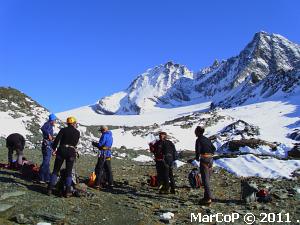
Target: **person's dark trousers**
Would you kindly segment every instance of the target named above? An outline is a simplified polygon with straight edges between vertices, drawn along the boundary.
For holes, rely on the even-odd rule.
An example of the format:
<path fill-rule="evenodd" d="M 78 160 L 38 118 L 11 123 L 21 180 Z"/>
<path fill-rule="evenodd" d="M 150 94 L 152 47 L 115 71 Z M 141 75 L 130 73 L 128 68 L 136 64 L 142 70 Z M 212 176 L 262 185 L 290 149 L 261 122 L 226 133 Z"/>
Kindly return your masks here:
<path fill-rule="evenodd" d="M 213 198 L 210 186 L 210 178 L 212 173 L 213 159 L 214 158 L 201 158 L 200 161 L 200 170 L 203 186 L 204 184 L 204 199 L 206 200 L 213 199 Z"/>
<path fill-rule="evenodd" d="M 162 177 L 164 166 L 164 162 L 162 161 L 156 161 L 156 166 L 157 178 L 158 186 L 162 185 L 163 183 L 163 175 Z"/>
<path fill-rule="evenodd" d="M 17 159 L 17 163 L 18 165 L 22 165 L 23 159 L 23 150 L 17 149 L 16 149 Z M 13 155 L 14 149 L 12 148 L 8 148 L 8 161 L 11 165 L 13 162 Z"/>
<path fill-rule="evenodd" d="M 167 163 L 163 161 L 162 160 L 161 171 L 162 177 L 163 189 L 167 191 L 169 191 L 170 187 L 174 190 L 175 188 L 175 182 L 173 174 L 173 170 L 172 165 L 170 165 Z"/>
<path fill-rule="evenodd" d="M 106 159 L 102 157 L 99 157 L 95 168 L 96 178 L 96 186 L 101 186 L 102 183 L 104 179 L 103 178 L 105 174 L 107 178 L 108 185 L 113 185 L 113 178 L 111 164 L 111 160 Z"/>
<path fill-rule="evenodd" d="M 175 190 L 175 182 L 173 172 L 173 167 L 171 166 L 169 166 L 169 177 L 171 190 Z"/>
<path fill-rule="evenodd" d="M 53 189 L 55 185 L 57 180 L 57 176 L 61 168 L 64 161 L 65 159 L 66 163 L 66 187 L 69 191 L 72 184 L 72 171 L 73 167 L 76 157 L 76 153 L 75 149 L 69 147 L 69 148 L 64 147 L 60 147 L 57 152 L 57 155 L 55 160 L 53 172 L 51 176 L 51 178 L 48 189 Z"/>
<path fill-rule="evenodd" d="M 50 181 L 50 162 L 52 154 L 52 148 L 51 146 L 52 142 L 45 140 L 44 139 L 42 146 L 42 150 L 43 160 L 42 164 L 40 168 L 39 175 L 41 181 L 48 182 Z"/>
<path fill-rule="evenodd" d="M 111 159 L 107 160 L 105 160 L 104 166 L 104 170 L 106 174 L 107 180 L 109 186 L 113 185 L 113 179 L 112 170 L 111 163 Z"/>

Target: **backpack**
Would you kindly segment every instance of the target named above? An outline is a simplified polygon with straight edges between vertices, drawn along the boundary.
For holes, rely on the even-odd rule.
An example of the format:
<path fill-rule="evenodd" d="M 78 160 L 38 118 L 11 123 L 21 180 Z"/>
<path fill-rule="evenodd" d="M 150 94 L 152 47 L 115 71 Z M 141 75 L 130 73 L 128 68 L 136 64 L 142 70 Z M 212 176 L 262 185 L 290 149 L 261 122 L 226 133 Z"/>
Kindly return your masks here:
<path fill-rule="evenodd" d="M 158 187 L 158 181 L 157 176 L 150 176 L 149 185 L 152 187 Z"/>
<path fill-rule="evenodd" d="M 88 185 L 89 187 L 93 187 L 95 184 L 96 176 L 95 172 L 92 172 L 89 177 Z"/>
<path fill-rule="evenodd" d="M 66 190 L 66 183 L 67 175 L 67 171 L 65 168 L 60 170 L 60 175 L 58 181 L 56 185 L 56 190 L 61 196 Z M 72 178 L 71 191 L 74 192 L 74 187 L 79 181 L 78 177 L 74 168 L 73 167 L 72 174 Z"/>
<path fill-rule="evenodd" d="M 32 180 L 38 180 L 39 178 L 39 171 L 40 169 L 38 165 L 36 164 L 31 163 L 27 164 L 24 164 L 21 168 L 21 173 L 24 178 Z"/>
<path fill-rule="evenodd" d="M 257 201 L 261 203 L 267 203 L 272 202 L 272 198 L 268 191 L 264 189 L 261 189 L 261 190 L 257 192 L 256 197 L 257 195 Z"/>
<path fill-rule="evenodd" d="M 202 185 L 202 181 L 201 176 L 199 172 L 198 168 L 194 168 L 189 174 L 188 177 L 191 188 L 200 188 Z"/>
<path fill-rule="evenodd" d="M 247 203 L 256 202 L 257 198 L 257 196 L 256 196 L 258 191 L 257 184 L 248 179 L 243 178 L 241 181 L 241 201 L 245 203 Z"/>

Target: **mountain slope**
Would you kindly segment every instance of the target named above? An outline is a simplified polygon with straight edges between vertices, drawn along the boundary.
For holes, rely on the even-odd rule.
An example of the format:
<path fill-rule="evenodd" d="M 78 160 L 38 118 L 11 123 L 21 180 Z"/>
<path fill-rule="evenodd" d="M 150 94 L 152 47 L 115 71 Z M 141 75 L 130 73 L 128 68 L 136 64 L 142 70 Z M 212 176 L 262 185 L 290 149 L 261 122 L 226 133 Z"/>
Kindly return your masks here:
<path fill-rule="evenodd" d="M 171 108 L 207 102 L 213 102 L 212 106 L 229 107 L 254 102 L 263 101 L 273 96 L 288 96 L 293 94 L 295 90 L 300 86 L 300 46 L 277 34 L 269 34 L 265 32 L 259 32 L 254 35 L 253 40 L 241 51 L 239 55 L 220 62 L 216 60 L 213 65 L 196 73 L 192 73 L 187 67 L 171 62 L 156 67 L 148 70 L 136 78 L 126 90 L 119 92 L 107 97 L 100 99 L 98 103 L 89 107 L 93 111 L 99 114 L 115 114 L 119 115 L 146 114 L 155 111 L 160 108 Z"/>
<path fill-rule="evenodd" d="M 212 98 L 215 104 L 224 107 L 229 107 L 233 105 L 240 105 L 253 98 L 257 101 L 261 101 L 281 91 L 283 95 L 291 93 L 294 89 L 300 85 L 300 46 L 287 40 L 286 38 L 276 34 L 268 34 L 264 32 L 260 32 L 255 34 L 253 39 L 239 55 L 222 62 L 218 67 L 206 73 L 205 71 L 198 74 L 195 89 L 203 96 Z"/>
<path fill-rule="evenodd" d="M 31 98 L 25 94 L 13 88 L 0 87 L 0 145 L 5 146 L 5 139 L 9 134 L 14 133 L 19 133 L 26 137 L 26 148 L 39 148 L 41 141 L 42 137 L 41 133 L 40 128 L 43 123 L 47 121 L 50 112 L 45 108 Z M 91 151 L 92 147 L 90 141 L 95 138 L 91 128 L 80 125 L 79 127 L 82 137 L 79 146 L 81 152 Z M 57 133 L 64 123 L 62 121 L 58 121 L 58 123 L 55 128 L 55 133 Z"/>
<path fill-rule="evenodd" d="M 1 126 L 0 131 L 0 137 L 5 138 L 11 133 L 18 132 L 25 136 L 28 141 L 28 147 L 33 148 L 40 138 L 39 130 L 42 123 L 46 121 L 49 114 L 48 110 L 23 93 L 15 89 L 11 88 L 0 87 L 0 122 Z"/>

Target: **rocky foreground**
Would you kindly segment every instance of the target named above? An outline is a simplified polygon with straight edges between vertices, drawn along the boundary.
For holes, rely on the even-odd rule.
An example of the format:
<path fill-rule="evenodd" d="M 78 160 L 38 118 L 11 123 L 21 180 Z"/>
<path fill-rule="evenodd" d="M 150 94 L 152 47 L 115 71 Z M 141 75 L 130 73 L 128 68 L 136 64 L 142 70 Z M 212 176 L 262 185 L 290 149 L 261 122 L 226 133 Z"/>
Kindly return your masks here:
<path fill-rule="evenodd" d="M 97 224 L 162 224 L 166 223 L 179 224 L 191 224 L 191 213 L 207 215 L 218 213 L 228 214 L 235 212 L 242 216 L 248 212 L 258 215 L 262 213 L 290 213 L 291 223 L 285 224 L 298 224 L 294 221 L 300 218 L 300 194 L 296 191 L 300 186 L 300 179 L 292 181 L 286 180 L 270 180 L 254 178 L 260 188 L 267 187 L 272 189 L 273 202 L 267 204 L 261 203 L 252 203 L 247 205 L 240 202 L 240 179 L 222 170 L 215 168 L 212 183 L 216 200 L 210 207 L 201 206 L 197 203 L 203 194 L 203 189 L 197 190 L 189 188 L 187 176 L 192 167 L 188 164 L 175 170 L 177 186 L 177 195 L 158 195 L 157 189 L 149 187 L 147 181 L 150 175 L 155 175 L 154 163 L 142 164 L 131 160 L 129 150 L 127 150 L 128 157 L 123 159 L 114 158 L 112 162 L 115 182 L 115 187 L 113 191 L 99 191 L 89 188 L 87 196 L 83 197 L 62 198 L 54 196 L 50 197 L 44 194 L 45 186 L 25 180 L 21 177 L 19 172 L 4 169 L 0 169 L 0 224 L 36 224 L 43 221 L 53 224 L 78 224 L 82 225 Z M 80 157 L 75 165 L 81 181 L 85 181 L 96 164 L 96 157 L 86 155 Z M 27 158 L 40 164 L 41 158 L 41 151 L 27 150 L 26 154 Z M 161 220 L 160 216 L 167 211 L 175 214 L 174 219 L 167 221 Z M 1 149 L 0 156 L 0 162 L 6 162 L 6 149 Z M 193 224 L 217 224 L 215 223 L 197 223 Z M 245 224 L 241 221 L 232 224 Z M 182 158 L 183 162 L 189 158 Z M 216 223 L 220 225 L 229 223 Z"/>

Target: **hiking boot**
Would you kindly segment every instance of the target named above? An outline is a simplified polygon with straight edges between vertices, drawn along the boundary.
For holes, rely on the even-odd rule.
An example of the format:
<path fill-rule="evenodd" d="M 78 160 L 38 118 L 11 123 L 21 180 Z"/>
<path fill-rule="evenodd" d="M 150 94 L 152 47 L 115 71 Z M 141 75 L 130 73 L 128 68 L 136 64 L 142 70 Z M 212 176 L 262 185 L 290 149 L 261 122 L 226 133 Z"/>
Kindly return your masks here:
<path fill-rule="evenodd" d="M 165 189 L 161 189 L 159 192 L 159 194 L 166 194 L 166 195 L 170 193 L 169 191 Z"/>
<path fill-rule="evenodd" d="M 73 193 L 71 192 L 66 192 L 65 194 L 65 198 L 69 198 L 73 196 Z"/>
<path fill-rule="evenodd" d="M 71 187 L 67 186 L 66 188 L 65 197 L 66 198 L 72 197 L 73 195 L 72 190 L 71 192 Z"/>
<path fill-rule="evenodd" d="M 206 199 L 204 198 L 200 200 L 199 203 L 201 205 L 211 205 L 212 201 L 212 199 Z"/>
<path fill-rule="evenodd" d="M 113 190 L 114 186 L 115 185 L 108 185 L 107 184 L 106 189 L 111 190 Z"/>
<path fill-rule="evenodd" d="M 47 189 L 47 195 L 50 196 L 52 195 L 52 189 Z"/>
<path fill-rule="evenodd" d="M 99 190 L 103 189 L 102 188 L 102 186 L 100 185 L 94 185 L 94 189 Z"/>

